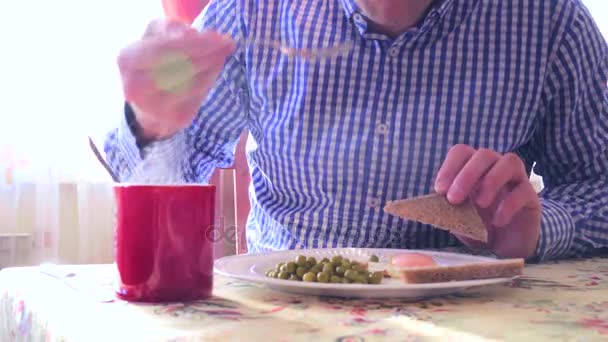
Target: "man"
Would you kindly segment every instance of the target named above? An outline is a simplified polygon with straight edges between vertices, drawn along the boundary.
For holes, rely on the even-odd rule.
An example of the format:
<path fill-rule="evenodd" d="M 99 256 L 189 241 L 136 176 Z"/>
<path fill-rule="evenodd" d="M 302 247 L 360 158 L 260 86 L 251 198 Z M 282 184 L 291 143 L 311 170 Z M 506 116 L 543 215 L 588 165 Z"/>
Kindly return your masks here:
<path fill-rule="evenodd" d="M 235 143 L 244 128 L 250 130 L 247 151 L 253 181 L 250 192 L 252 208 L 246 231 L 250 252 L 278 249 L 342 246 L 414 248 L 442 247 L 458 243 L 475 244 L 430 227 L 389 216 L 382 211 L 384 202 L 434 192 L 443 193 L 455 205 L 471 197 L 484 219 L 490 236 L 486 248 L 500 256 L 544 260 L 583 254 L 608 245 L 608 47 L 583 4 L 574 0 L 273 0 L 214 0 L 190 29 L 172 21 L 151 23 L 143 39 L 125 48 L 118 59 L 127 101 L 124 124 L 110 134 L 105 148 L 110 162 L 122 179 L 207 182 L 214 168 L 232 164 Z M 270 39 L 294 48 L 311 48 L 353 43 L 352 52 L 336 58 L 315 60 L 287 57 L 278 49 L 254 43 Z M 538 196 L 527 178 L 534 162 L 536 172 L 544 177 L 545 189 Z"/>

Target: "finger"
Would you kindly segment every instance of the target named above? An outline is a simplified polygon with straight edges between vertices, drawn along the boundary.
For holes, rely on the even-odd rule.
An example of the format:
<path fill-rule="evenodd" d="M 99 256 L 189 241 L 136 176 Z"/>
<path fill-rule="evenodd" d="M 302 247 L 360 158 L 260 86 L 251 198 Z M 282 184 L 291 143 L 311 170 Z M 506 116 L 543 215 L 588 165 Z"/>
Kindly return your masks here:
<path fill-rule="evenodd" d="M 200 73 L 192 80 L 193 86 L 187 93 L 182 95 L 178 94 L 159 92 L 150 98 L 151 103 L 156 102 L 156 111 L 161 112 L 169 120 L 177 122 L 181 124 L 187 121 L 191 121 L 191 119 L 197 112 L 205 96 L 213 85 L 214 78 L 221 71 L 209 71 L 204 73 Z"/>
<path fill-rule="evenodd" d="M 213 86 L 222 68 L 216 68 L 218 69 L 208 71 L 204 73 L 200 73 L 193 81 L 193 86 L 188 95 L 180 98 L 176 96 L 173 108 L 176 114 L 181 122 L 189 122 L 200 107 L 206 96 Z"/>
<path fill-rule="evenodd" d="M 472 239 L 471 238 L 456 234 L 453 235 L 462 243 L 469 248 L 473 250 L 480 250 L 489 249 L 489 244 L 484 242 Z"/>
<path fill-rule="evenodd" d="M 201 85 L 207 83 L 214 83 L 222 69 L 225 62 L 225 58 L 218 56 L 213 56 L 205 60 L 206 66 L 196 67 L 186 65 L 176 66 L 172 69 L 167 68 L 155 72 L 141 71 L 134 71 L 127 76 L 123 76 L 123 91 L 127 101 L 144 102 L 147 98 L 159 96 L 159 93 L 172 93 L 177 94 L 184 93 L 190 90 L 201 92 Z M 193 63 L 203 63 L 199 61 L 193 61 Z"/>
<path fill-rule="evenodd" d="M 176 50 L 186 54 L 190 58 L 195 59 L 198 57 L 202 57 L 217 54 L 223 51 L 226 54 L 232 53 L 236 46 L 235 42 L 230 36 L 221 34 L 214 31 L 207 31 L 196 34 L 184 36 L 176 39 L 170 39 L 162 38 L 150 40 L 149 47 L 154 52 L 161 52 Z"/>
<path fill-rule="evenodd" d="M 527 209 L 537 209 L 540 205 L 538 195 L 531 184 L 528 182 L 520 182 L 514 189 L 505 195 L 498 205 L 494 215 L 492 225 L 496 227 L 504 227 L 510 224 L 515 216 L 522 210 Z"/>
<path fill-rule="evenodd" d="M 446 194 L 449 188 L 461 169 L 475 153 L 475 149 L 466 145 L 459 144 L 452 147 L 449 151 L 437 175 L 435 183 L 435 191 L 440 194 Z"/>
<path fill-rule="evenodd" d="M 225 58 L 234 52 L 235 46 L 233 42 L 226 40 L 208 40 L 195 38 L 193 39 L 184 39 L 151 43 L 151 45 L 142 47 L 138 52 L 139 56 L 134 56 L 133 59 L 138 58 L 140 59 L 131 64 L 132 69 L 159 69 L 167 67 L 170 68 L 177 64 L 196 61 L 195 66 L 202 67 L 207 63 L 200 63 L 211 57 L 218 56 L 216 57 Z"/>
<path fill-rule="evenodd" d="M 164 94 L 157 92 L 154 96 L 150 96 L 139 99 L 130 100 L 128 101 L 138 108 L 139 108 L 141 113 L 146 113 L 147 122 L 153 122 L 154 124 L 167 123 L 172 115 L 170 111 L 170 104 L 175 102 L 175 96 L 170 94 Z"/>
<path fill-rule="evenodd" d="M 230 56 L 234 52 L 235 44 L 230 38 L 223 38 L 215 42 L 205 41 L 201 43 L 201 39 L 192 39 L 190 44 L 199 44 L 199 46 L 193 46 L 190 54 L 187 50 L 180 50 L 183 45 L 182 41 L 170 42 L 166 42 L 165 48 L 157 54 L 154 62 L 147 66 L 157 68 L 172 67 L 176 64 L 180 64 L 186 62 L 191 62 L 200 68 L 207 67 L 209 58 L 215 58 L 223 60 Z M 177 44 L 173 46 L 169 44 Z"/>
<path fill-rule="evenodd" d="M 196 57 L 191 60 L 195 67 L 197 71 L 203 71 L 207 69 L 213 68 L 218 66 L 223 67 L 226 62 L 230 56 L 234 53 L 234 50 L 229 47 L 228 48 L 216 50 L 215 53 L 209 55 L 201 56 Z"/>
<path fill-rule="evenodd" d="M 145 133 L 148 139 L 149 138 L 155 139 L 162 138 L 165 136 L 166 123 L 162 122 L 159 118 L 151 115 L 143 108 L 134 102 L 130 102 L 131 106 L 135 112 L 137 119 L 138 124 Z"/>
<path fill-rule="evenodd" d="M 147 98 L 157 94 L 158 90 L 152 87 L 153 81 L 149 72 L 141 71 L 136 71 L 126 74 L 121 74 L 122 78 L 123 92 L 126 100 L 134 102 L 143 102 Z"/>
<path fill-rule="evenodd" d="M 130 45 L 121 51 L 117 61 L 121 70 L 147 70 L 153 68 L 161 68 L 176 63 L 182 63 L 189 60 L 197 60 L 206 56 L 219 55 L 225 56 L 233 53 L 235 46 L 234 42 L 231 38 L 209 31 L 191 36 L 186 36 L 178 39 L 156 38 L 146 39 Z"/>
<path fill-rule="evenodd" d="M 200 96 L 198 97 L 192 97 L 185 99 L 178 105 L 176 107 L 175 123 L 181 127 L 185 127 L 190 125 L 198 112 L 203 101 Z"/>
<path fill-rule="evenodd" d="M 180 35 L 184 34 L 189 31 L 196 31 L 190 26 L 178 20 L 157 19 L 150 22 L 147 27 L 144 33 L 143 38 L 148 38 L 158 36 L 173 36 Z"/>
<path fill-rule="evenodd" d="M 512 153 L 508 153 L 501 157 L 485 175 L 481 181 L 475 201 L 479 207 L 486 208 L 490 206 L 496 199 L 501 189 L 507 186 L 507 184 L 512 184 L 514 186 L 523 181 L 528 181 L 528 177 L 525 168 L 524 164 L 518 156 Z"/>
<path fill-rule="evenodd" d="M 189 91 L 193 87 L 195 79 L 200 76 L 204 79 L 209 79 L 209 82 L 213 83 L 225 63 L 226 55 L 213 55 L 204 59 L 204 62 L 196 61 L 199 65 L 198 67 L 194 61 L 188 61 L 181 64 L 175 64 L 170 68 L 164 68 L 152 71 L 155 88 L 165 92 L 174 93 L 183 93 Z"/>
<path fill-rule="evenodd" d="M 480 149 L 474 153 L 474 154 L 462 168 L 455 178 L 450 187 L 447 194 L 447 200 L 454 204 L 459 204 L 465 201 L 473 192 L 487 171 L 500 159 L 501 155 L 494 151 L 486 149 Z"/>
<path fill-rule="evenodd" d="M 166 20 L 162 19 L 155 19 L 148 23 L 148 24 L 144 32 L 143 37 L 144 38 L 149 38 L 149 37 L 161 35 L 164 28 L 162 27 L 166 24 Z"/>

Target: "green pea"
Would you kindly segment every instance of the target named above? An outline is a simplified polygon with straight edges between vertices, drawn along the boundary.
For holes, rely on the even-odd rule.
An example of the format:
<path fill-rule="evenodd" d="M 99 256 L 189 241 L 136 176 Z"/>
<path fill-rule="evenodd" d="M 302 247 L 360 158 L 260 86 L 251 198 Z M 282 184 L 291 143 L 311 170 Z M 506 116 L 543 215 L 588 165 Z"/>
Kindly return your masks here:
<path fill-rule="evenodd" d="M 349 281 L 354 281 L 358 279 L 359 277 L 359 273 L 353 270 L 346 270 L 344 274 L 344 276 L 345 278 L 351 280 Z"/>
<path fill-rule="evenodd" d="M 300 266 L 296 268 L 296 275 L 300 277 L 303 277 L 308 271 L 308 269 L 306 267 Z"/>
<path fill-rule="evenodd" d="M 311 256 L 312 257 L 308 257 L 307 261 L 306 261 L 308 265 L 312 266 L 311 267 L 317 264 L 317 262 L 315 258 Z"/>
<path fill-rule="evenodd" d="M 309 272 L 305 274 L 304 275 L 302 278 L 304 282 L 316 282 L 316 277 L 315 273 Z"/>
<path fill-rule="evenodd" d="M 321 283 L 328 283 L 329 281 L 331 276 L 327 273 L 323 272 L 319 272 L 317 275 L 317 281 Z"/>
<path fill-rule="evenodd" d="M 299 266 L 306 266 L 306 257 L 302 255 L 298 255 L 295 260 L 296 265 Z"/>
<path fill-rule="evenodd" d="M 332 257 L 331 261 L 334 266 L 337 266 L 341 264 L 343 258 L 341 256 L 337 255 Z"/>
<path fill-rule="evenodd" d="M 315 265 L 310 268 L 310 272 L 316 273 L 315 274 L 320 272 L 322 271 L 322 267 L 319 265 Z"/>
<path fill-rule="evenodd" d="M 295 262 L 288 262 L 286 265 L 286 271 L 290 273 L 294 273 L 296 270 L 296 266 Z"/>
<path fill-rule="evenodd" d="M 384 277 L 384 272 L 368 272 L 367 263 L 363 263 L 337 255 L 330 258 L 326 257 L 322 258 L 318 264 L 316 258 L 311 256 L 298 255 L 293 261 L 288 261 L 279 263 L 273 268 L 267 270 L 264 274 L 268 277 L 293 281 L 317 282 L 321 283 L 364 284 L 380 284 Z M 378 255 L 370 255 L 369 262 L 379 262 Z"/>
<path fill-rule="evenodd" d="M 368 279 L 367 274 L 359 274 L 359 276 L 357 280 L 358 281 L 363 284 L 368 284 Z"/>
<path fill-rule="evenodd" d="M 368 280 L 370 284 L 380 284 L 384 276 L 383 272 L 379 271 L 378 272 L 374 272 L 369 274 L 368 276 Z"/>
<path fill-rule="evenodd" d="M 364 266 L 358 263 L 355 263 L 351 265 L 351 269 L 354 271 L 358 272 L 362 272 L 366 270 Z"/>

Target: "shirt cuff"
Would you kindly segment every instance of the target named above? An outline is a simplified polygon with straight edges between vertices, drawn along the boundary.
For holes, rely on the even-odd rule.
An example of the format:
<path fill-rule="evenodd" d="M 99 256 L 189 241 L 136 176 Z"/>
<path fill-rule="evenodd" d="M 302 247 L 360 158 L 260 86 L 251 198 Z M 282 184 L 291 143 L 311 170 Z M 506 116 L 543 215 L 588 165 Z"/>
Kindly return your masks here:
<path fill-rule="evenodd" d="M 560 258 L 568 255 L 573 243 L 575 226 L 572 216 L 559 202 L 548 199 L 541 199 L 542 209 L 542 214 L 540 236 L 536 254 L 537 261 L 543 261 Z"/>
<path fill-rule="evenodd" d="M 183 167 L 184 163 L 186 139 L 184 131 L 180 131 L 171 137 L 166 139 L 150 142 L 147 146 L 143 148 L 141 154 L 143 158 L 142 162 L 135 170 L 129 179 L 129 182 L 134 182 L 146 184 L 172 184 L 184 182 Z"/>

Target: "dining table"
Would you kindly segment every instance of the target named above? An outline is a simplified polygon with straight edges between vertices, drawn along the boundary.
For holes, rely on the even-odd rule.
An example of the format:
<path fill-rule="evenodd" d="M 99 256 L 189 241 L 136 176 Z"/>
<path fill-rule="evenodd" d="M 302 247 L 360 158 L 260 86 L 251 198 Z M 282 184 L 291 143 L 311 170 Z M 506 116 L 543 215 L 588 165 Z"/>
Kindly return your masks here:
<path fill-rule="evenodd" d="M 50 275 L 39 266 L 8 268 L 0 271 L 0 341 L 299 341 L 336 341 L 349 342 L 378 341 L 608 341 L 608 257 L 598 256 L 526 265 L 523 275 L 502 284 L 468 290 L 446 296 L 416 299 L 360 299 L 302 295 L 279 292 L 260 284 L 233 279 L 219 275 L 214 276 L 213 296 L 209 299 L 189 302 L 159 303 L 137 303 L 120 300 L 113 295 L 117 271 L 115 264 L 53 266 L 56 273 Z"/>

